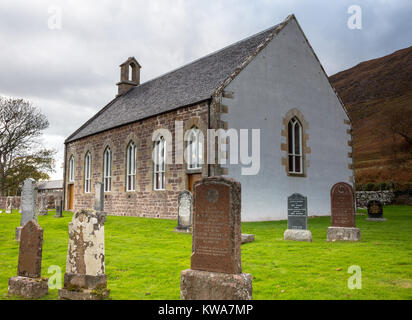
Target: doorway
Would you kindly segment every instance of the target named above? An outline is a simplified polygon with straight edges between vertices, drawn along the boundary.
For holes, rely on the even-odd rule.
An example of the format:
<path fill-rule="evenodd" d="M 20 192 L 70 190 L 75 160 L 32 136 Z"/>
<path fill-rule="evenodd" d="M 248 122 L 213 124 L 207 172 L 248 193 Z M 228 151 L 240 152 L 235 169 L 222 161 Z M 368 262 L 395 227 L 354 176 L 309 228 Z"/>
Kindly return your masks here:
<path fill-rule="evenodd" d="M 71 184 L 69 185 L 68 186 L 68 210 L 73 210 L 74 196 L 74 186 L 75 185 Z"/>
<path fill-rule="evenodd" d="M 194 189 L 193 187 L 195 182 L 201 180 L 202 178 L 202 174 L 200 173 L 196 174 L 189 174 L 188 177 L 188 189 L 193 195 Z"/>

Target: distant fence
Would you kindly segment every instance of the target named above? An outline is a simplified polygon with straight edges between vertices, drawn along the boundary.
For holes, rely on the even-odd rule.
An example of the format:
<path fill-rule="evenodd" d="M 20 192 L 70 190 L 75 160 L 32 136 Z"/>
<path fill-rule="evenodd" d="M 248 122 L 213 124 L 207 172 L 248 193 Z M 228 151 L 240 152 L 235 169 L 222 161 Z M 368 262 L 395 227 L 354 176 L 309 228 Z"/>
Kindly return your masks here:
<path fill-rule="evenodd" d="M 20 196 L 13 196 L 10 198 L 13 198 L 12 205 L 12 209 L 16 210 L 20 210 L 21 198 Z M 47 200 L 49 209 L 54 209 L 55 207 L 55 194 L 49 194 L 51 195 L 46 195 Z M 8 196 L 0 196 L 0 209 L 6 209 L 7 205 L 7 200 Z M 39 205 L 41 196 L 40 195 L 39 193 L 38 197 L 37 202 Z"/>
<path fill-rule="evenodd" d="M 395 198 L 395 194 L 393 191 L 389 190 L 383 190 L 381 191 L 357 191 L 356 194 L 356 201 L 357 207 L 366 207 L 368 202 L 372 200 L 377 200 L 381 201 L 383 205 L 387 205 L 392 204 Z"/>

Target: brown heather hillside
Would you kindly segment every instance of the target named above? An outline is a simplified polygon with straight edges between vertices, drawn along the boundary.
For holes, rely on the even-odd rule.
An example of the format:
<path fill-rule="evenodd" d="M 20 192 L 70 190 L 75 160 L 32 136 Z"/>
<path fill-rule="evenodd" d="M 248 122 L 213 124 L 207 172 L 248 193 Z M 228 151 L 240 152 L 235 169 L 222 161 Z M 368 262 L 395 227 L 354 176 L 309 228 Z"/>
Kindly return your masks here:
<path fill-rule="evenodd" d="M 338 92 L 350 115 L 353 125 L 354 149 L 354 156 L 356 183 L 381 182 L 388 182 L 392 181 L 406 187 L 412 183 L 412 146 L 405 138 L 391 130 L 391 126 L 403 127 L 403 132 L 407 132 L 408 136 L 412 138 L 412 46 L 384 57 L 364 62 L 354 67 L 331 76 L 330 80 Z"/>

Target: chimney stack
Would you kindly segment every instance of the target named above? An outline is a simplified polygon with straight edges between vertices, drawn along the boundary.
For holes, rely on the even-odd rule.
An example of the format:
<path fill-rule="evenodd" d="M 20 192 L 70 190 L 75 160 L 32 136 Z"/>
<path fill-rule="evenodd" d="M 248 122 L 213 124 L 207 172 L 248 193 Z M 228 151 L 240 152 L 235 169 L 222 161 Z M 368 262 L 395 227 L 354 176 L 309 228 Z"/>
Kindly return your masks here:
<path fill-rule="evenodd" d="M 117 83 L 118 88 L 118 92 L 117 97 L 125 93 L 131 88 L 140 84 L 140 72 L 141 66 L 134 57 L 129 57 L 125 62 L 120 65 L 121 73 L 120 78 L 120 82 Z"/>

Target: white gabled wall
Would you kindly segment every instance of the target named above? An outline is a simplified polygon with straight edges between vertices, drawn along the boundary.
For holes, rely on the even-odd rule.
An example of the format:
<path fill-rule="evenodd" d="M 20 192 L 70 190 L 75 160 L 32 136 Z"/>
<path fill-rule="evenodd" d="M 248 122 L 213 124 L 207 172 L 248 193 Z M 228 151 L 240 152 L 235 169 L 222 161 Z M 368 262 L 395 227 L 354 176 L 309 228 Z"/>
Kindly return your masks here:
<path fill-rule="evenodd" d="M 351 149 L 347 143 L 351 136 L 346 133 L 349 126 L 344 123 L 348 118 L 323 71 L 295 20 L 291 19 L 283 29 L 251 62 L 229 85 L 225 90 L 234 92 L 234 99 L 223 99 L 223 103 L 228 106 L 229 113 L 222 116 L 222 120 L 228 121 L 229 128 L 244 129 L 261 129 L 261 165 L 259 174 L 255 176 L 241 176 L 241 166 L 231 165 L 222 165 L 229 168 L 229 176 L 241 182 L 242 186 L 242 221 L 250 221 L 278 220 L 287 218 L 287 197 L 296 192 L 300 193 L 308 197 L 308 205 L 309 215 L 330 215 L 330 189 L 336 183 L 341 181 L 350 183 L 350 177 L 354 173 L 347 167 L 351 160 L 347 157 Z M 287 153 L 281 150 L 281 143 L 286 143 L 286 139 L 281 136 L 282 120 L 288 111 L 294 108 L 300 110 L 309 125 L 309 139 L 307 144 L 311 151 L 307 158 L 310 163 L 306 177 L 291 177 L 287 175 L 281 160 Z"/>

